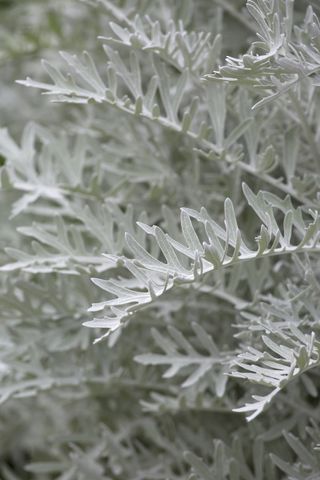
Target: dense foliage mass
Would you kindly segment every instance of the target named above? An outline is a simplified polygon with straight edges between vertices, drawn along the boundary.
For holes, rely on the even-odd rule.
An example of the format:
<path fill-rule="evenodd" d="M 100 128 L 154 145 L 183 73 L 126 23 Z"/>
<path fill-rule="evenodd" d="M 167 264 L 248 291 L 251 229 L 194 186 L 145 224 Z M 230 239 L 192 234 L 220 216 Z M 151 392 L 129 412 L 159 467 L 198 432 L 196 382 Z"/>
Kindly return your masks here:
<path fill-rule="evenodd" d="M 320 10 L 318 2 L 299 0 L 120 0 L 29 0 L 0 2 L 1 125 L 0 136 L 1 189 L 0 286 L 0 475 L 3 480 L 316 480 L 320 479 L 320 213 Z"/>

